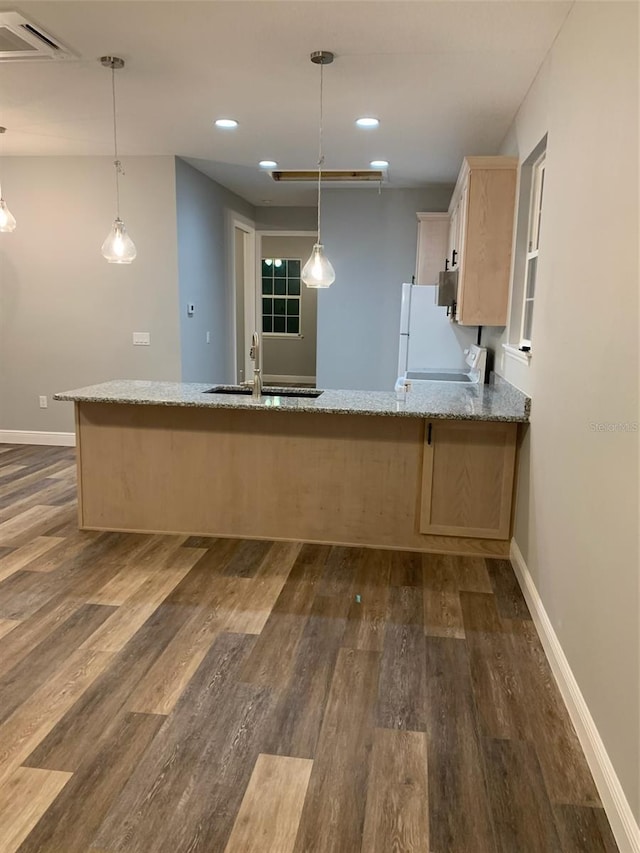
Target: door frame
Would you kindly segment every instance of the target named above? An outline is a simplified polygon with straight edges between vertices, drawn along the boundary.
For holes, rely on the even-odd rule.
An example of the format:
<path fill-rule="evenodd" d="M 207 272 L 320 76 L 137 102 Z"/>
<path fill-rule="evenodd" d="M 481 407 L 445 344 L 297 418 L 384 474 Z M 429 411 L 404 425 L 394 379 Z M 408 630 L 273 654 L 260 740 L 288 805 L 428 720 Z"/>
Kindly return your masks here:
<path fill-rule="evenodd" d="M 243 263 L 244 269 L 243 292 L 244 313 L 242 326 L 244 335 L 244 377 L 246 381 L 251 375 L 251 361 L 249 355 L 249 342 L 257 321 L 256 311 L 257 305 L 255 294 L 257 289 L 255 277 L 256 273 L 255 250 L 256 252 L 255 224 L 235 213 L 231 220 L 231 256 L 232 310 L 232 358 L 234 381 L 239 383 L 237 350 L 238 351 L 237 283 L 236 279 L 235 246 L 236 228 L 244 233 L 243 248 Z"/>
<path fill-rule="evenodd" d="M 262 292 L 261 288 L 262 270 L 261 266 L 262 256 L 262 238 L 267 237 L 307 237 L 314 238 L 317 242 L 317 230 L 311 230 L 261 229 L 255 231 L 255 263 L 254 286 L 254 313 L 255 323 L 261 325 L 262 308 L 261 301 Z M 300 381 L 300 377 L 294 376 L 280 377 L 284 380 L 293 382 Z M 261 342 L 262 344 L 262 329 L 256 326 Z M 317 335 L 317 320 L 316 322 L 316 337 Z"/>

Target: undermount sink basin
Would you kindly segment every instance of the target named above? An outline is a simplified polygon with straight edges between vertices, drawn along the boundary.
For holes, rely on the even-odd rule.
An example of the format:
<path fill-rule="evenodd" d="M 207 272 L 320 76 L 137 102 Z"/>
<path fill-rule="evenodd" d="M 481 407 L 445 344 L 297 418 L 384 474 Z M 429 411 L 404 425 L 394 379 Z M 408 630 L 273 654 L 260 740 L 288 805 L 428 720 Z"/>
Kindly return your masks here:
<path fill-rule="evenodd" d="M 318 398 L 324 391 L 316 389 L 294 388 L 263 387 L 262 396 L 270 396 L 301 398 Z M 252 396 L 252 388 L 247 386 L 241 385 L 234 386 L 228 385 L 220 385 L 207 390 L 203 393 L 214 394 L 239 395 L 248 396 Z"/>

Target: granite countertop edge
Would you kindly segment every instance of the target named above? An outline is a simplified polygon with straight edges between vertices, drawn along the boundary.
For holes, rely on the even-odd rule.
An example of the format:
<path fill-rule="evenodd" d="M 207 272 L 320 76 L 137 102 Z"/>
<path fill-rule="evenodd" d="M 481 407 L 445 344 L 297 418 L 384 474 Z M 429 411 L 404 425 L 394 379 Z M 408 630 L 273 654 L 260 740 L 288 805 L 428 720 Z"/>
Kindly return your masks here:
<path fill-rule="evenodd" d="M 406 401 L 397 401 L 395 392 L 344 390 L 326 390 L 319 398 L 276 398 L 277 402 L 268 398 L 256 402 L 250 397 L 238 395 L 212 395 L 203 393 L 214 386 L 210 383 L 171 383 L 134 380 L 116 380 L 96 385 L 54 394 L 54 400 L 90 403 L 112 403 L 128 405 L 146 405 L 288 412 L 424 418 L 505 422 L 529 422 L 531 400 L 506 380 L 496 376 L 490 385 L 455 385 L 448 383 L 435 383 L 410 390 Z"/>

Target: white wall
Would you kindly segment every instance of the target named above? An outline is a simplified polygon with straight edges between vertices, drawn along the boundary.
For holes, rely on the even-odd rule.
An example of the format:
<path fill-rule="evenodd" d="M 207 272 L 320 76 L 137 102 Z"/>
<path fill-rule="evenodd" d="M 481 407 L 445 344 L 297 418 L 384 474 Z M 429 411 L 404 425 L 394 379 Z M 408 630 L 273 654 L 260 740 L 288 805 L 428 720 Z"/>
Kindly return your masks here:
<path fill-rule="evenodd" d="M 416 216 L 417 211 L 446 211 L 453 188 L 450 184 L 421 189 L 384 189 L 379 195 L 377 188 L 331 189 L 323 193 L 322 238 L 336 273 L 336 279 L 330 289 L 318 293 L 317 387 L 374 390 L 392 390 L 397 376 L 401 290 L 402 282 L 410 282 L 415 270 L 418 222 Z"/>
<path fill-rule="evenodd" d="M 533 334 L 533 356 L 528 369 L 505 358 L 501 373 L 530 392 L 533 399 L 530 430 L 521 455 L 515 537 L 635 815 L 640 819 L 640 671 L 638 515 L 638 432 L 594 431 L 591 424 L 638 423 L 638 7 L 636 3 L 576 3 L 505 141 L 503 152 L 525 158 L 548 131 L 545 189 Z"/>
<path fill-rule="evenodd" d="M 232 258 L 235 251 L 231 217 L 235 214 L 249 221 L 253 221 L 254 209 L 250 204 L 182 160 L 176 159 L 177 231 L 180 303 L 182 382 L 233 382 L 235 377 L 234 320 L 235 285 L 232 279 Z M 186 310 L 187 302 L 195 305 L 195 315 L 188 316 Z M 210 343 L 205 342 L 207 330 L 210 334 Z"/>
<path fill-rule="evenodd" d="M 123 157 L 126 174 L 121 181 L 121 214 L 137 246 L 138 256 L 131 266 L 108 265 L 99 251 L 114 218 L 114 181 L 112 159 L 107 157 L 4 158 L 2 164 L 3 191 L 19 224 L 13 234 L 0 234 L 0 430 L 73 431 L 73 404 L 53 402 L 50 396 L 59 391 L 116 378 L 180 380 L 174 157 Z M 132 347 L 132 331 L 150 331 L 151 347 Z M 38 395 L 49 396 L 49 409 L 38 408 Z"/>

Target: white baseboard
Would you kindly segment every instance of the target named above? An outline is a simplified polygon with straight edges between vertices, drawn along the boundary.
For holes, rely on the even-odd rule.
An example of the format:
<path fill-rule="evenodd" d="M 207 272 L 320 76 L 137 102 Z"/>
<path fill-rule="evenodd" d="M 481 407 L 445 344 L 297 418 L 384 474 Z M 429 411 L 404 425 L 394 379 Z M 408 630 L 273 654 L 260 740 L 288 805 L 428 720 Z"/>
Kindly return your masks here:
<path fill-rule="evenodd" d="M 0 430 L 0 443 L 40 445 L 63 446 L 75 446 L 75 432 L 46 432 L 19 430 L 21 431 Z"/>
<path fill-rule="evenodd" d="M 315 384 L 316 380 L 316 376 L 287 375 L 265 374 L 263 380 L 270 383 L 275 384 L 279 382 L 289 383 L 310 384 Z"/>
<path fill-rule="evenodd" d="M 566 657 L 517 543 L 512 538 L 510 553 L 513 566 L 551 667 L 584 752 L 621 853 L 640 853 L 640 830 L 585 700 Z"/>

